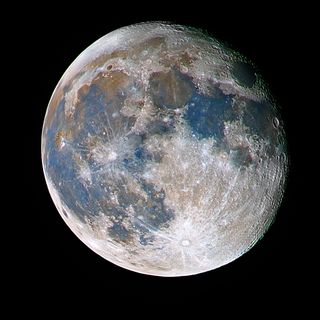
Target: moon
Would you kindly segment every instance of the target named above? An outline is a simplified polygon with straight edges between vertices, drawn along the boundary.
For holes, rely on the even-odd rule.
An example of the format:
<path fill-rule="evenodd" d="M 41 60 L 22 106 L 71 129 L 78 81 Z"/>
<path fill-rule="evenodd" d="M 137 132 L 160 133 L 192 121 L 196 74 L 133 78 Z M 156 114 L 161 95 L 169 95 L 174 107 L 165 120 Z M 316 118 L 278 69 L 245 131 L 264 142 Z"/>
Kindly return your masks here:
<path fill-rule="evenodd" d="M 274 219 L 283 196 L 288 168 L 285 134 L 279 108 L 255 66 L 247 59 L 212 37 L 194 28 L 166 23 L 154 22 L 127 26 L 111 32 L 95 42 L 80 54 L 66 71 L 57 85 L 50 100 L 44 120 L 41 145 L 43 169 L 49 192 L 61 217 L 78 238 L 96 253 L 116 265 L 139 273 L 168 277 L 192 275 L 215 269 L 231 262 L 245 253 L 263 236 Z"/>

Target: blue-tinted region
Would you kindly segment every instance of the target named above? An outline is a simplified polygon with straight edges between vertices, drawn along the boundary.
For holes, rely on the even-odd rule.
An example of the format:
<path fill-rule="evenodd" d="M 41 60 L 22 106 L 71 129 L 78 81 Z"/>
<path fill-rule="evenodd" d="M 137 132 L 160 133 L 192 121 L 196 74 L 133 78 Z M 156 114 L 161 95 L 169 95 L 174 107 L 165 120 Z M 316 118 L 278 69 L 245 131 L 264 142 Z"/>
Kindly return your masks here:
<path fill-rule="evenodd" d="M 138 146 L 135 150 L 134 154 L 135 154 L 136 159 L 140 159 L 138 160 L 144 161 L 151 160 L 152 158 L 152 157 L 148 151 L 142 146 Z"/>
<path fill-rule="evenodd" d="M 152 234 L 148 235 L 144 234 L 142 234 L 139 236 L 139 240 L 140 244 L 145 246 L 153 242 L 154 240 L 154 236 Z"/>
<path fill-rule="evenodd" d="M 221 91 L 218 97 L 215 97 L 203 95 L 195 91 L 188 102 L 186 112 L 184 116 L 191 128 L 192 133 L 196 135 L 200 139 L 211 137 L 221 141 L 224 135 L 223 131 L 224 129 L 224 122 L 229 121 L 236 120 L 238 116 L 232 109 L 232 95 L 224 95 Z"/>
<path fill-rule="evenodd" d="M 143 159 L 145 156 L 146 152 L 144 148 L 140 146 L 136 148 L 135 151 L 135 156 L 139 159 Z"/>
<path fill-rule="evenodd" d="M 243 115 L 243 123 L 250 129 L 252 133 L 264 138 L 272 138 L 273 133 L 275 133 L 275 130 L 272 125 L 272 120 L 273 112 L 269 103 L 267 102 L 262 102 L 248 101 L 245 111 Z"/>
<path fill-rule="evenodd" d="M 165 194 L 163 190 L 157 191 L 153 184 L 148 184 L 150 183 L 143 182 L 141 185 L 145 192 L 147 193 L 148 199 L 146 204 L 140 205 L 136 204 L 134 207 L 136 212 L 138 216 L 141 215 L 143 216 L 145 221 L 152 227 L 157 228 L 165 224 L 169 221 L 174 218 L 174 212 L 165 206 L 164 203 Z"/>
<path fill-rule="evenodd" d="M 58 191 L 63 202 L 82 220 L 86 214 L 96 214 L 97 209 L 94 204 L 87 189 L 79 180 L 72 156 L 71 152 L 63 149 L 59 150 L 53 146 L 48 151 L 48 171 L 52 181 Z"/>
<path fill-rule="evenodd" d="M 122 165 L 131 173 L 135 173 L 142 172 L 145 166 L 147 160 L 151 160 L 152 158 L 151 156 L 145 148 L 141 145 L 139 141 L 142 141 L 142 137 L 138 140 L 133 137 L 131 139 L 130 136 L 127 142 L 127 143 L 132 145 L 130 146 L 136 146 L 132 154 L 127 154 L 122 161 Z"/>
<path fill-rule="evenodd" d="M 115 239 L 119 240 L 120 241 L 126 241 L 128 237 L 130 234 L 128 230 L 120 223 L 114 223 L 111 228 L 110 226 L 108 229 L 110 236 L 111 236 Z"/>

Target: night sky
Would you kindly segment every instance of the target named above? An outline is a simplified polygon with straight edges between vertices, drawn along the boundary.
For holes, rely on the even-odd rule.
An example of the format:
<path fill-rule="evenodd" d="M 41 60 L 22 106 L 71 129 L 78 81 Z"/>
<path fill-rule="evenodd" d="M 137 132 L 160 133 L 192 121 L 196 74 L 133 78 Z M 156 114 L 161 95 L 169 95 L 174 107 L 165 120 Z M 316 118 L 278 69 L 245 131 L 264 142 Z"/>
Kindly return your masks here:
<path fill-rule="evenodd" d="M 19 254 L 19 261 L 21 281 L 20 285 L 25 295 L 34 293 L 34 299 L 40 301 L 53 292 L 58 291 L 57 301 L 65 301 L 74 296 L 81 305 L 86 297 L 98 296 L 109 305 L 116 301 L 133 301 L 147 305 L 166 306 L 172 304 L 190 305 L 195 302 L 204 303 L 208 300 L 208 306 L 234 300 L 260 302 L 263 309 L 271 305 L 284 304 L 282 296 L 298 300 L 302 292 L 297 288 L 306 280 L 300 270 L 303 258 L 301 239 L 297 236 L 302 225 L 299 218 L 311 212 L 300 196 L 301 188 L 306 194 L 310 188 L 304 184 L 304 176 L 301 171 L 308 142 L 302 129 L 299 125 L 305 102 L 301 84 L 303 65 L 297 66 L 302 50 L 296 39 L 304 36 L 305 31 L 296 24 L 297 16 L 304 13 L 292 6 L 283 11 L 275 5 L 262 5 L 233 8 L 231 4 L 220 4 L 215 7 L 189 5 L 179 10 L 159 2 L 153 9 L 139 8 L 135 5 L 130 8 L 124 3 L 97 7 L 79 7 L 74 11 L 48 5 L 37 7 L 38 12 L 24 16 L 24 26 L 20 34 L 23 49 L 26 51 L 25 74 L 30 74 L 31 78 L 26 80 L 28 89 L 27 104 L 23 111 L 26 126 L 23 149 L 24 163 L 24 194 L 26 198 L 19 212 L 23 220 L 25 246 Z M 275 222 L 264 237 L 247 253 L 232 263 L 213 271 L 189 277 L 173 278 L 154 277 L 131 272 L 116 266 L 100 257 L 88 248 L 71 232 L 58 213 L 49 195 L 42 172 L 40 149 L 41 128 L 48 102 L 57 83 L 68 66 L 85 48 L 100 37 L 117 28 L 134 23 L 153 20 L 170 21 L 202 28 L 240 52 L 255 62 L 281 106 L 288 136 L 291 163 L 286 193 Z M 119 13 L 125 8 L 125 13 Z"/>

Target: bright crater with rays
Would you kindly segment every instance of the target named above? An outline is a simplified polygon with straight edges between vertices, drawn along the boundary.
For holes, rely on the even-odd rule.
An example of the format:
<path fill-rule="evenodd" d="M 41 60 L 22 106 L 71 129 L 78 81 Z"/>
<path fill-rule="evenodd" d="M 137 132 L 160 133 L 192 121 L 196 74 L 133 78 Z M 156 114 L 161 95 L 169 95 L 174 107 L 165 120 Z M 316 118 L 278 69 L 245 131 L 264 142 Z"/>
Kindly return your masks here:
<path fill-rule="evenodd" d="M 51 98 L 45 118 L 42 135 L 42 159 L 45 176 L 51 196 L 61 216 L 73 232 L 92 250 L 114 264 L 136 272 L 161 276 L 180 276 L 196 274 L 220 267 L 236 259 L 252 247 L 264 234 L 273 220 L 282 198 L 288 166 L 285 134 L 278 108 L 257 70 L 248 60 L 202 32 L 188 27 L 159 23 L 144 23 L 121 28 L 106 35 L 87 48 L 72 64 L 61 78 Z"/>

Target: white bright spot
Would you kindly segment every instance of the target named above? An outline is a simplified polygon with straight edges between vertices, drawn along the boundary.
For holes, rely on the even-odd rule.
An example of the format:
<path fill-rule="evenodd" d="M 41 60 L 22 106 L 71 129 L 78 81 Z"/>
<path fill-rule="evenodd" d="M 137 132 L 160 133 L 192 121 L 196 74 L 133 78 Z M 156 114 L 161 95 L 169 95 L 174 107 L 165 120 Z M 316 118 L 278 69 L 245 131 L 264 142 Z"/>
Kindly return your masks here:
<path fill-rule="evenodd" d="M 181 241 L 181 245 L 185 247 L 190 246 L 191 242 L 189 241 L 191 240 L 185 239 Z"/>
<path fill-rule="evenodd" d="M 108 160 L 111 161 L 115 161 L 117 158 L 117 153 L 113 151 L 111 151 L 108 156 Z"/>

